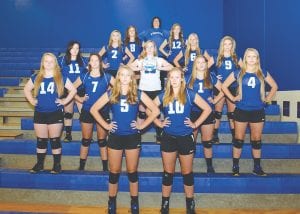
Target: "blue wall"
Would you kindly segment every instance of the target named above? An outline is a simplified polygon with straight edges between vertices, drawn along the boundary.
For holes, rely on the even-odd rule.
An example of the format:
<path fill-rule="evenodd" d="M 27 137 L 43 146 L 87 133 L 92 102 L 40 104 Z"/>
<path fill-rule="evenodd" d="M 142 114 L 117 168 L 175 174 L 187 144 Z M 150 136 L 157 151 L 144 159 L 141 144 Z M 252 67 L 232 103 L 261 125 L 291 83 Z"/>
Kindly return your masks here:
<path fill-rule="evenodd" d="M 75 39 L 81 41 L 83 47 L 100 47 L 107 43 L 110 32 L 115 29 L 119 29 L 123 33 L 128 25 L 133 24 L 137 26 L 139 31 L 149 28 L 152 16 L 160 16 L 163 21 L 163 28 L 169 29 L 174 22 L 179 22 L 184 28 L 186 38 L 190 32 L 196 32 L 200 37 L 201 48 L 217 48 L 221 37 L 225 35 L 232 35 L 237 41 L 237 52 L 241 57 L 247 47 L 254 47 L 260 51 L 263 67 L 269 70 L 279 84 L 279 90 L 299 90 L 298 75 L 299 71 L 298 60 L 300 44 L 299 40 L 300 36 L 300 0 L 191 0 L 184 1 L 176 0 L 45 0 L 0 0 L 0 47 L 65 47 L 68 40 Z"/>
<path fill-rule="evenodd" d="M 231 0 L 226 0 L 224 3 L 224 22 L 223 26 L 224 30 L 224 35 L 228 34 L 233 36 L 237 42 L 239 56 L 243 56 L 244 50 L 248 47 L 253 47 L 259 50 L 261 56 L 262 66 L 270 72 L 279 85 L 279 90 L 300 90 L 300 84 L 298 80 L 300 70 L 298 65 L 300 42 L 300 17 L 299 13 L 300 9 L 300 1 L 296 0 L 253 0 L 249 1 Z"/>
<path fill-rule="evenodd" d="M 188 4 L 178 0 L 153 0 L 149 1 L 143 0 L 56 0 L 0 0 L 0 18 L 1 34 L 0 47 L 65 47 L 67 42 L 71 39 L 76 39 L 81 41 L 83 47 L 99 47 L 107 43 L 111 31 L 117 29 L 124 33 L 127 27 L 132 24 L 136 25 L 139 31 L 150 28 L 150 23 L 153 16 L 158 16 L 162 18 L 164 28 L 169 30 L 173 23 L 178 22 L 184 27 L 184 33 L 186 37 L 192 32 L 197 32 L 200 37 L 200 42 L 201 48 L 208 48 L 215 47 L 223 31 L 223 0 L 189 0 Z"/>

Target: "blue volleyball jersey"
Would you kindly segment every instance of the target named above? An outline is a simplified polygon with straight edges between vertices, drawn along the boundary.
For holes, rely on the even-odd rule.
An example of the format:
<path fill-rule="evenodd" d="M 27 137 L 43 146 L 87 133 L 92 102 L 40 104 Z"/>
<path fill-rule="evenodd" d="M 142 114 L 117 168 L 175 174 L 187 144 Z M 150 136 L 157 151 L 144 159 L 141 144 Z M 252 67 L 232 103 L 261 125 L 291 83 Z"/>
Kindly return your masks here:
<path fill-rule="evenodd" d="M 204 80 L 196 79 L 195 80 L 193 87 L 193 91 L 200 95 L 210 106 L 213 110 L 214 105 L 210 102 L 209 103 L 209 98 L 212 98 L 212 100 L 214 96 L 213 93 L 213 87 L 211 88 L 205 88 L 204 85 Z M 218 80 L 216 76 L 214 74 L 210 74 L 210 79 L 212 86 L 216 85 Z M 199 107 L 194 104 L 192 110 L 193 111 L 198 111 L 196 112 L 202 111 Z M 187 84 L 189 84 L 188 82 Z"/>
<path fill-rule="evenodd" d="M 213 68 L 216 75 L 220 77 L 220 81 L 223 83 L 231 73 L 232 72 L 238 69 L 236 65 L 235 65 L 233 60 L 232 57 L 224 57 L 224 58 L 220 67 L 218 67 L 216 66 L 217 58 L 214 58 L 215 63 Z M 236 87 L 237 85 L 237 83 L 235 82 L 233 83 L 232 83 L 231 87 Z"/>
<path fill-rule="evenodd" d="M 147 30 L 146 30 L 140 33 L 139 36 L 144 42 L 150 40 L 154 41 L 157 47 L 158 51 L 158 56 L 163 56 L 161 52 L 160 54 L 159 48 L 161 44 L 162 44 L 164 40 L 169 38 L 169 32 L 163 29 L 159 28 L 152 28 Z"/>
<path fill-rule="evenodd" d="M 118 127 L 114 134 L 119 135 L 126 135 L 137 134 L 139 130 L 131 128 L 130 123 L 131 125 L 132 121 L 136 121 L 137 119 L 139 104 L 140 99 L 141 101 L 141 93 L 142 92 L 138 91 L 138 99 L 137 103 L 133 104 L 128 104 L 127 102 L 127 98 L 125 95 L 121 95 L 119 103 L 114 104 L 110 104 L 111 108 L 112 116 L 112 121 L 115 121 Z M 109 97 L 110 97 L 111 92 L 108 93 Z"/>
<path fill-rule="evenodd" d="M 193 64 L 195 59 L 198 54 L 197 54 L 196 50 L 194 50 L 190 51 L 190 53 L 188 63 L 189 64 L 185 65 L 187 70 L 186 69 L 184 76 L 185 74 L 185 78 L 187 81 L 190 77 L 192 72 Z M 184 55 L 185 57 L 185 49 L 183 53 Z M 200 49 L 200 55 L 202 51 Z"/>
<path fill-rule="evenodd" d="M 170 50 L 170 54 L 167 59 L 168 61 L 169 62 L 173 64 L 173 61 L 178 54 L 179 54 L 181 50 L 182 52 L 184 49 L 184 44 L 182 44 L 181 40 L 177 39 L 174 39 L 171 45 L 171 49 L 168 44 L 168 47 L 167 45 L 169 52 Z M 184 64 L 184 57 L 183 57 L 179 60 L 179 64 Z"/>
<path fill-rule="evenodd" d="M 82 74 L 80 77 L 82 84 L 85 90 L 85 92 L 88 96 L 89 98 L 83 103 L 83 107 L 82 108 L 87 111 L 90 111 L 90 109 L 95 102 L 106 92 L 110 84 L 111 79 L 111 75 L 106 73 L 107 74 L 102 74 L 102 75 L 98 77 L 94 77 L 90 76 L 90 73 L 85 73 L 87 74 Z"/>
<path fill-rule="evenodd" d="M 194 101 L 196 93 L 190 89 L 186 89 L 186 102 L 184 105 L 180 104 L 177 100 L 175 100 L 167 106 L 163 106 L 163 113 L 165 118 L 168 117 L 171 122 L 172 123 L 168 126 L 170 127 L 165 127 L 163 128 L 164 132 L 171 135 L 180 136 L 184 136 L 192 133 L 193 129 L 192 128 L 185 125 L 184 122 L 186 118 L 190 118 L 190 115 Z M 161 105 L 163 102 L 164 92 L 163 92 L 158 95 Z"/>
<path fill-rule="evenodd" d="M 142 44 L 139 44 L 135 42 L 129 42 L 126 47 L 127 47 L 129 51 L 133 54 L 134 58 L 137 59 L 142 51 L 143 47 L 142 49 Z M 125 62 L 125 64 L 127 64 L 129 60 L 129 57 L 128 57 Z"/>
<path fill-rule="evenodd" d="M 114 70 L 114 71 L 118 70 L 120 65 L 123 61 L 124 52 L 124 48 L 123 46 L 114 48 L 115 47 L 107 47 L 109 46 L 105 47 L 106 52 L 105 53 L 103 57 L 103 59 L 104 63 L 108 63 L 110 64 L 108 68 L 105 70 Z"/>
<path fill-rule="evenodd" d="M 64 56 L 63 58 L 59 60 L 62 71 L 63 76 L 67 77 L 72 83 L 76 81 L 76 80 L 81 74 L 86 72 L 86 63 L 84 59 L 82 57 L 83 65 L 81 66 L 80 67 L 76 60 L 72 60 L 68 66 L 65 61 L 65 60 Z"/>
<path fill-rule="evenodd" d="M 240 109 L 249 111 L 254 110 L 259 110 L 263 108 L 264 108 L 264 103 L 261 99 L 260 90 L 261 84 L 259 79 L 256 74 L 252 73 L 248 73 L 246 72 L 242 80 L 242 100 L 236 103 L 236 107 Z M 235 75 L 236 80 L 238 80 L 240 74 L 240 70 L 234 72 L 234 77 Z M 267 72 L 263 71 L 264 79 L 267 75 Z"/>
<path fill-rule="evenodd" d="M 37 104 L 35 107 L 35 111 L 42 112 L 52 112 L 60 110 L 64 110 L 62 105 L 58 106 L 58 104 L 54 102 L 59 98 L 58 94 L 56 90 L 56 85 L 53 77 L 50 78 L 44 78 L 42 82 L 41 83 L 36 99 L 37 99 Z M 35 74 L 31 76 L 32 83 L 33 82 L 34 83 L 36 79 L 37 75 L 38 74 Z M 65 85 L 67 78 L 63 77 L 63 84 Z"/>

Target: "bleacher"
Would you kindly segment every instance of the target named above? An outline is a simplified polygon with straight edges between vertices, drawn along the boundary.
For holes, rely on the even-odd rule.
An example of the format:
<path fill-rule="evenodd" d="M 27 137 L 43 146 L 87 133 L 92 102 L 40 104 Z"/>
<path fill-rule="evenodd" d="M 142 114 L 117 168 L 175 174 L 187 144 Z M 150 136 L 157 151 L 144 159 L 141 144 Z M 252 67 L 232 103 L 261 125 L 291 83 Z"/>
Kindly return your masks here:
<path fill-rule="evenodd" d="M 77 112 L 73 124 L 73 143 L 63 143 L 62 153 L 63 153 L 62 161 L 63 173 L 56 175 L 49 174 L 52 165 L 52 157 L 48 148 L 49 154 L 46 159 L 45 172 L 37 174 L 31 174 L 27 171 L 33 166 L 36 160 L 35 151 L 36 144 L 32 118 L 33 110 L 24 97 L 23 92 L 23 86 L 34 70 L 39 69 L 42 53 L 49 51 L 58 55 L 65 50 L 61 48 L 0 48 L 0 139 L 0 158 L 1 172 L 0 185 L 1 183 L 0 194 L 6 196 L 1 198 L 5 202 L 28 202 L 60 204 L 97 205 L 106 206 L 107 196 L 108 174 L 100 171 L 101 167 L 97 143 L 91 145 L 85 172 L 78 171 L 81 131 Z M 231 135 L 226 118 L 224 109 L 221 126 L 219 131 L 221 143 L 213 146 L 215 174 L 207 176 L 202 146 L 198 140 L 196 156 L 194 162 L 196 202 L 199 207 L 211 207 L 272 208 L 290 208 L 297 207 L 297 202 L 300 198 L 300 146 L 297 142 L 298 131 L 296 122 L 285 122 L 281 121 L 279 105 L 271 105 L 266 108 L 266 121 L 263 132 L 262 165 L 268 176 L 260 177 L 252 175 L 252 157 L 250 144 L 246 143 L 243 150 L 240 168 L 242 175 L 234 178 L 231 174 L 232 161 L 231 156 Z M 161 198 L 162 164 L 158 145 L 154 143 L 154 131 L 151 127 L 143 136 L 143 141 L 139 169 L 140 203 L 141 207 L 159 207 Z M 171 201 L 171 207 L 185 207 L 182 179 L 180 175 L 179 164 L 177 164 Z M 129 207 L 128 181 L 126 173 L 121 174 L 119 186 L 118 206 Z M 98 48 L 85 48 L 82 52 L 97 52 Z M 247 131 L 246 142 L 249 142 L 249 135 Z M 96 199 L 90 199 L 90 195 L 95 195 Z"/>

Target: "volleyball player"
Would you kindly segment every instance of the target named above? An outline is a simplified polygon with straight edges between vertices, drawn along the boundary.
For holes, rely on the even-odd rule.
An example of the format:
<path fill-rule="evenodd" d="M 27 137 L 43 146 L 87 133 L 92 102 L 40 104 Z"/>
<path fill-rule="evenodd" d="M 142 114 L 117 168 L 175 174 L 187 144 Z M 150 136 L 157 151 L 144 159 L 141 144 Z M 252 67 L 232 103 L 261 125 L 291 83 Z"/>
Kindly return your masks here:
<path fill-rule="evenodd" d="M 141 130 L 148 126 L 157 116 L 159 114 L 159 110 L 150 98 L 143 92 L 138 91 L 135 78 L 134 73 L 128 66 L 120 66 L 116 78 L 115 84 L 111 91 L 104 93 L 91 108 L 91 113 L 100 125 L 110 132 L 108 139 L 108 156 L 110 173 L 109 174 L 109 190 L 108 213 L 116 213 L 116 200 L 118 189 L 118 184 L 122 163 L 122 155 L 125 151 L 126 164 L 129 182 L 130 184 L 131 206 L 131 213 L 139 213 L 138 192 L 138 175 L 137 171 L 139 159 L 139 155 L 141 146 L 141 138 L 139 130 Z M 143 123 L 137 123 L 138 110 L 139 102 L 143 102 L 150 112 L 151 112 Z M 108 124 L 98 111 L 101 109 L 108 103 L 111 105 L 112 119 Z"/>
<path fill-rule="evenodd" d="M 24 93 L 26 98 L 34 108 L 34 128 L 37 139 L 36 152 L 37 150 L 37 162 L 30 171 L 32 173 L 36 173 L 44 170 L 44 162 L 47 150 L 47 146 L 49 139 L 51 145 L 54 163 L 51 172 L 55 174 L 61 172 L 61 143 L 60 138 L 63 127 L 63 119 L 64 117 L 63 106 L 71 101 L 76 93 L 76 89 L 68 78 L 64 78 L 61 73 L 57 60 L 54 54 L 50 53 L 46 53 L 42 56 L 40 69 L 37 74 L 32 75 L 24 87 Z M 64 92 L 64 86 L 68 91 L 68 96 L 62 99 Z"/>
<path fill-rule="evenodd" d="M 260 59 L 258 51 L 252 48 L 248 48 L 245 52 L 243 60 L 243 65 L 240 70 L 232 72 L 224 82 L 222 86 L 222 89 L 227 97 L 232 101 L 236 103 L 236 107 L 234 111 L 234 115 L 235 137 L 233 143 L 233 164 L 232 171 L 234 176 L 239 176 L 239 161 L 241 154 L 247 126 L 250 125 L 250 141 L 252 148 L 252 154 L 254 163 L 253 174 L 261 176 L 266 176 L 266 174 L 263 170 L 260 163 L 261 157 L 261 147 L 262 143 L 261 140 L 265 117 L 265 113 L 264 106 L 271 101 L 277 90 L 277 84 L 269 73 L 261 69 Z M 231 93 L 229 87 L 235 81 L 237 81 L 238 85 L 237 95 Z M 270 92 L 266 95 L 265 92 L 265 83 L 267 83 L 271 88 Z"/>

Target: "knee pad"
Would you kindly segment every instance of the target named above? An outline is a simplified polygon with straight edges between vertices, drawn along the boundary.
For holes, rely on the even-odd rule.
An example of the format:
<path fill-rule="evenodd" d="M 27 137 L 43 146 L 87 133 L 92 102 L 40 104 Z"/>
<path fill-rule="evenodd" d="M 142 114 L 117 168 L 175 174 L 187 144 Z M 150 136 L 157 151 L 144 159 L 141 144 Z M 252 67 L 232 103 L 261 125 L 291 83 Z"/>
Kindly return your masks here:
<path fill-rule="evenodd" d="M 41 138 L 37 137 L 37 148 L 40 149 L 47 149 L 48 139 L 49 138 Z"/>
<path fill-rule="evenodd" d="M 261 145 L 261 140 L 253 141 L 252 139 L 250 142 L 252 146 L 252 149 L 256 149 L 257 150 L 261 149 L 262 143 Z"/>
<path fill-rule="evenodd" d="M 120 175 L 120 173 L 114 173 L 110 172 L 109 175 L 109 183 L 114 184 L 118 183 Z"/>
<path fill-rule="evenodd" d="M 162 184 L 165 186 L 171 186 L 173 183 L 173 178 L 174 174 L 172 173 L 165 172 L 163 173 L 163 177 Z"/>
<path fill-rule="evenodd" d="M 194 175 L 192 171 L 191 173 L 183 175 L 183 177 L 184 185 L 189 186 L 195 185 L 194 184 Z"/>
<path fill-rule="evenodd" d="M 98 139 L 98 141 L 97 142 L 100 148 L 108 146 L 107 145 L 107 140 L 105 139 Z"/>
<path fill-rule="evenodd" d="M 60 137 L 56 137 L 58 138 L 50 138 L 50 142 L 52 150 L 53 149 L 60 149 L 62 147 L 61 144 Z"/>
<path fill-rule="evenodd" d="M 202 141 L 203 147 L 206 148 L 212 148 L 212 140 L 208 141 Z"/>
<path fill-rule="evenodd" d="M 228 119 L 234 119 L 234 112 L 228 112 L 227 115 Z"/>
<path fill-rule="evenodd" d="M 65 112 L 64 114 L 64 118 L 67 119 L 72 119 L 73 117 L 73 115 L 74 113 Z"/>
<path fill-rule="evenodd" d="M 147 115 L 146 116 L 146 112 L 139 111 L 138 113 L 138 117 L 141 119 L 146 119 Z"/>
<path fill-rule="evenodd" d="M 216 111 L 214 113 L 215 119 L 221 119 L 222 115 L 222 112 Z"/>
<path fill-rule="evenodd" d="M 138 181 L 138 175 L 137 171 L 134 172 L 126 174 L 128 175 L 128 178 L 131 183 L 134 183 Z"/>
<path fill-rule="evenodd" d="M 239 148 L 239 149 L 243 147 L 244 141 L 245 140 L 234 139 L 233 144 L 233 145 L 235 148 Z"/>
<path fill-rule="evenodd" d="M 92 141 L 92 139 L 88 139 L 82 138 L 81 144 L 83 145 L 81 146 L 88 147 L 89 147 Z"/>

